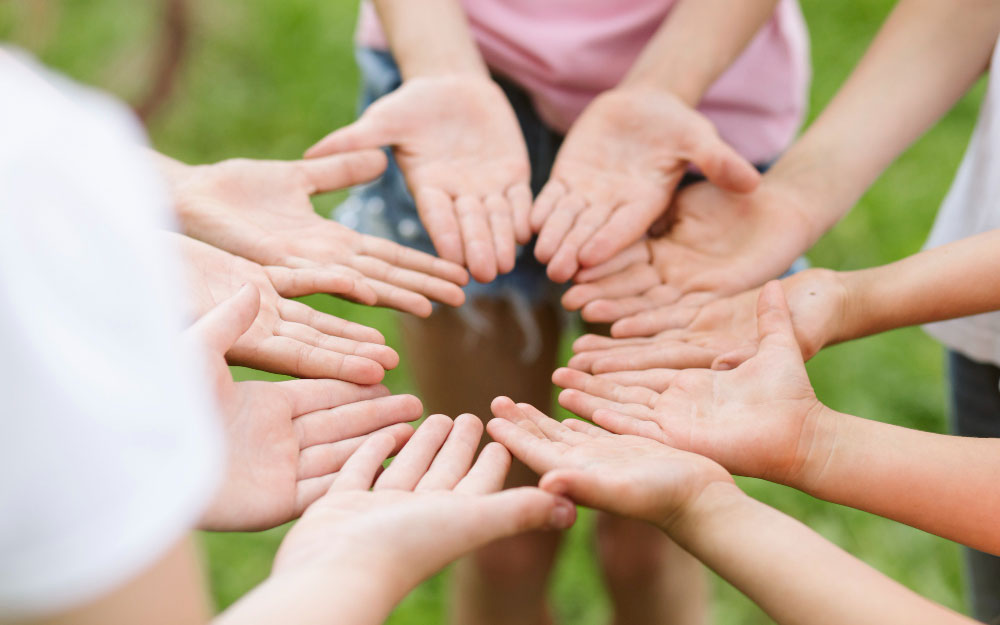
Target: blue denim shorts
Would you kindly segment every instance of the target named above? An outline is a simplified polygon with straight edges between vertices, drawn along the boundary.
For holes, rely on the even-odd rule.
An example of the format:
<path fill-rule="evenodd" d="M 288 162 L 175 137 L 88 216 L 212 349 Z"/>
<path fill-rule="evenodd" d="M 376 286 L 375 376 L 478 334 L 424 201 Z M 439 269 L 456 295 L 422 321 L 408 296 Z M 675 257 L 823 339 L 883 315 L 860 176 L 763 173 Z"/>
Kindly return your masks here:
<path fill-rule="evenodd" d="M 345 225 L 361 232 L 390 239 L 399 243 L 435 255 L 435 250 L 429 235 L 422 224 L 402 174 L 390 152 L 386 149 L 389 162 L 386 172 L 374 182 L 355 188 L 344 203 L 337 209 L 336 218 Z M 517 304 L 556 304 L 568 285 L 555 284 L 546 276 L 546 267 L 535 259 L 533 242 L 518 247 L 516 265 L 510 273 L 498 276 L 493 282 L 484 284 L 471 280 L 465 288 L 467 301 L 485 297 L 503 298 Z M 494 75 L 494 80 L 502 88 L 514 110 L 525 140 L 530 159 L 532 194 L 537 195 L 548 179 L 555 159 L 564 137 L 547 126 L 537 114 L 528 94 L 509 80 Z M 391 54 L 383 50 L 360 47 L 355 50 L 362 81 L 359 102 L 359 113 L 376 100 L 398 88 L 403 83 L 399 70 Z M 701 180 L 701 176 L 687 175 L 680 186 Z M 791 271 L 801 268 L 802 258 Z M 768 166 L 758 164 L 758 169 L 764 171 Z"/>

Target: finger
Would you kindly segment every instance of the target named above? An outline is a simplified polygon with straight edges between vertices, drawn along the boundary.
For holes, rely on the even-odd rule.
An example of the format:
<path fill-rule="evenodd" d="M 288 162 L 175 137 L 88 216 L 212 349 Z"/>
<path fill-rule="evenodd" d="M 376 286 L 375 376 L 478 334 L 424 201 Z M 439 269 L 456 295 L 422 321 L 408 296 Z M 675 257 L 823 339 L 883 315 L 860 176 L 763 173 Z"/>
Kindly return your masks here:
<path fill-rule="evenodd" d="M 643 386 L 661 394 L 669 387 L 678 371 L 671 369 L 655 368 L 642 371 L 622 371 L 598 374 L 598 377 L 626 386 Z"/>
<path fill-rule="evenodd" d="M 483 425 L 479 418 L 470 414 L 464 414 L 456 418 L 448 437 L 434 458 L 429 469 L 419 481 L 415 489 L 419 491 L 430 490 L 452 490 L 470 470 L 483 433 Z"/>
<path fill-rule="evenodd" d="M 576 339 L 572 346 L 572 350 L 578 354 L 582 352 L 595 351 L 600 351 L 622 347 L 642 346 L 652 344 L 655 339 L 651 337 L 617 338 L 593 334 L 585 334 Z"/>
<path fill-rule="evenodd" d="M 515 265 L 516 245 L 514 229 L 514 217 L 512 209 L 505 199 L 497 195 L 489 195 L 484 203 L 492 234 L 498 270 L 502 274 L 509 273 Z"/>
<path fill-rule="evenodd" d="M 566 195 L 561 198 L 549 217 L 541 228 L 535 246 L 535 255 L 537 260 L 546 265 L 552 258 L 563 240 L 572 227 L 577 217 L 586 207 L 582 199 L 573 195 Z"/>
<path fill-rule="evenodd" d="M 453 420 L 443 415 L 437 414 L 430 416 L 422 423 L 408 443 L 400 452 L 375 484 L 375 489 L 413 490 L 425 473 L 453 427 Z"/>
<path fill-rule="evenodd" d="M 287 321 L 307 325 L 327 335 L 340 337 L 368 343 L 385 344 L 385 338 L 378 330 L 342 319 L 338 317 L 317 311 L 306 304 L 289 300 L 281 300 L 278 304 L 278 311 L 281 318 Z"/>
<path fill-rule="evenodd" d="M 535 200 L 529 216 L 529 224 L 532 232 L 538 233 L 547 221 L 558 203 L 567 192 L 566 187 L 559 180 L 549 180 L 542 189 L 538 196 Z"/>
<path fill-rule="evenodd" d="M 611 432 L 618 434 L 639 436 L 667 444 L 673 445 L 672 441 L 655 421 L 622 413 L 611 409 L 602 409 L 596 411 L 593 416 L 593 421 L 600 426 Z"/>
<path fill-rule="evenodd" d="M 454 488 L 455 492 L 471 494 L 485 494 L 495 492 L 502 489 L 511 464 L 511 455 L 504 446 L 496 442 L 490 442 L 484 447 L 476 461 L 468 472 Z"/>
<path fill-rule="evenodd" d="M 581 314 L 586 320 L 596 322 L 614 322 L 624 317 L 633 315 L 643 311 L 671 304 L 677 302 L 681 296 L 679 289 L 669 285 L 656 285 L 639 296 L 624 297 L 617 299 L 600 299 L 589 303 L 582 309 Z M 612 330 L 612 336 L 616 336 Z"/>
<path fill-rule="evenodd" d="M 608 409 L 634 416 L 652 417 L 653 411 L 646 405 L 635 403 L 624 403 L 593 395 L 574 389 L 566 389 L 559 393 L 558 400 L 560 405 L 575 414 L 586 419 L 592 420 L 593 414 L 599 409 Z"/>
<path fill-rule="evenodd" d="M 422 403 L 413 395 L 392 395 L 384 397 L 354 402 L 328 409 L 315 411 L 299 416 L 292 421 L 293 428 L 301 449 L 320 444 L 332 443 L 357 437 L 376 431 L 393 424 L 410 422 L 419 418 L 422 413 Z"/>
<path fill-rule="evenodd" d="M 292 414 L 297 416 L 320 410 L 329 409 L 346 404 L 389 396 L 390 390 L 381 384 L 367 385 L 359 385 L 338 380 L 308 379 L 292 380 L 274 383 L 283 393 L 291 405 Z"/>
<path fill-rule="evenodd" d="M 367 282 L 372 287 L 378 298 L 378 305 L 409 313 L 424 318 L 429 317 L 433 310 L 431 302 L 425 297 L 419 294 L 382 281 L 369 278 Z"/>
<path fill-rule="evenodd" d="M 357 356 L 375 361 L 385 369 L 389 370 L 395 368 L 399 363 L 399 356 L 392 348 L 381 344 L 362 342 L 325 334 L 307 325 L 282 320 L 275 325 L 275 334 L 302 342 L 330 352 Z"/>
<path fill-rule="evenodd" d="M 306 176 L 313 188 L 312 194 L 334 191 L 372 180 L 382 174 L 387 165 L 387 157 L 381 149 L 367 149 L 344 154 L 339 154 L 327 157 L 296 161 L 288 163 L 296 170 Z"/>
<path fill-rule="evenodd" d="M 581 249 L 604 224 L 609 214 L 607 207 L 597 207 L 591 206 L 580 214 L 552 257 L 547 270 L 547 274 L 552 281 L 558 283 L 566 282 L 577 273 L 580 265 L 578 258 Z"/>
<path fill-rule="evenodd" d="M 710 368 L 714 370 L 724 371 L 734 369 L 753 356 L 757 353 L 757 346 L 752 344 L 747 344 L 719 356 L 711 363 Z"/>
<path fill-rule="evenodd" d="M 719 354 L 718 351 L 681 342 L 661 343 L 652 348 L 641 348 L 622 353 L 606 355 L 595 360 L 590 368 L 593 373 L 598 374 L 626 370 L 639 371 L 652 368 L 684 369 L 689 368 L 708 368 Z"/>
<path fill-rule="evenodd" d="M 569 429 L 582 434 L 593 437 L 606 437 L 611 436 L 611 433 L 585 421 L 575 418 L 567 418 L 562 423 Z"/>
<path fill-rule="evenodd" d="M 568 443 L 579 439 L 578 434 L 567 428 L 559 422 L 546 415 L 530 404 L 524 403 L 518 403 L 517 406 L 538 428 L 549 440 Z"/>
<path fill-rule="evenodd" d="M 722 189 L 735 192 L 746 193 L 754 190 L 759 184 L 761 176 L 755 167 L 718 136 L 713 129 L 701 137 L 687 156 L 692 163 L 697 166 L 709 181 Z"/>
<path fill-rule="evenodd" d="M 648 240 L 641 240 L 634 243 L 603 263 L 580 270 L 573 279 L 579 284 L 593 282 L 610 275 L 615 274 L 634 264 L 650 264 L 652 260 Z"/>
<path fill-rule="evenodd" d="M 622 512 L 620 508 L 622 484 L 612 476 L 605 476 L 595 471 L 589 471 L 585 469 L 561 468 L 545 474 L 539 482 L 539 488 L 554 495 L 565 497 L 576 503 L 596 509 L 614 513 Z"/>
<path fill-rule="evenodd" d="M 308 149 L 305 153 L 305 157 L 311 159 L 338 153 L 357 151 L 387 146 L 391 144 L 390 129 L 379 118 L 377 111 L 370 109 L 353 123 L 332 132 Z"/>
<path fill-rule="evenodd" d="M 592 301 L 602 299 L 613 299 L 628 296 L 638 296 L 656 286 L 660 285 L 660 279 L 655 269 L 647 264 L 636 264 L 630 266 L 618 273 L 607 276 L 596 281 L 572 286 L 563 296 L 561 302 L 565 309 L 572 311 L 577 310 Z"/>
<path fill-rule="evenodd" d="M 505 396 L 497 396 L 491 403 L 491 411 L 494 416 L 509 420 L 536 436 L 540 438 L 545 438 L 544 434 L 510 398 Z"/>
<path fill-rule="evenodd" d="M 644 237 L 649 227 L 668 206 L 652 206 L 640 203 L 628 203 L 616 208 L 606 222 L 580 250 L 579 261 L 583 267 L 595 267 L 607 261 Z"/>
<path fill-rule="evenodd" d="M 297 480 L 307 480 L 338 472 L 359 448 L 372 437 L 389 435 L 395 443 L 389 455 L 401 449 L 413 434 L 414 428 L 405 422 L 391 425 L 378 431 L 352 438 L 330 443 L 310 446 L 300 451 L 297 475 Z"/>
<path fill-rule="evenodd" d="M 532 205 L 532 196 L 530 188 L 527 184 L 517 184 L 508 189 L 505 195 L 507 200 L 513 211 L 513 220 L 516 242 L 522 245 L 526 244 L 531 240 L 532 232 L 530 221 L 530 216 Z"/>
<path fill-rule="evenodd" d="M 462 266 L 380 237 L 364 236 L 361 243 L 361 250 L 364 254 L 378 258 L 389 263 L 390 265 L 440 279 L 455 285 L 464 285 L 468 283 L 468 274 Z"/>
<path fill-rule="evenodd" d="M 462 243 L 462 237 L 460 229 L 452 199 L 449 195 L 438 189 L 428 188 L 415 189 L 414 197 L 420 218 L 430 237 L 439 256 L 446 260 L 459 265 L 465 265 L 466 261 Z"/>
<path fill-rule="evenodd" d="M 606 399 L 622 404 L 636 404 L 649 407 L 653 406 L 660 395 L 643 386 L 623 386 L 605 378 L 596 377 L 568 368 L 559 368 L 553 374 L 552 379 L 555 384 L 565 389 L 573 389 L 592 396 Z"/>
<path fill-rule="evenodd" d="M 252 326 L 260 307 L 260 291 L 252 284 L 245 284 L 232 296 L 218 304 L 203 315 L 185 332 L 185 338 L 214 354 L 224 354 L 230 350 L 241 336 Z"/>
<path fill-rule="evenodd" d="M 647 337 L 668 330 L 687 327 L 697 314 L 700 309 L 696 307 L 669 304 L 665 306 L 660 305 L 637 312 L 619 319 L 612 326 L 611 333 L 615 338 L 634 337 Z M 652 299 L 660 297 L 666 301 L 677 292 L 658 294 L 651 294 Z"/>
<path fill-rule="evenodd" d="M 801 351 L 796 340 L 789 310 L 781 283 L 773 280 L 765 285 L 760 294 L 757 307 L 758 327 L 758 335 L 760 339 L 760 350 L 781 349 L 791 349 L 801 355 Z"/>
<path fill-rule="evenodd" d="M 385 433 L 379 433 L 372 436 L 366 441 L 349 457 L 340 470 L 337 478 L 330 487 L 330 491 L 369 490 L 376 475 L 382 464 L 391 454 L 396 442 L 392 436 Z"/>
<path fill-rule="evenodd" d="M 245 353 L 241 353 L 233 359 L 232 364 L 243 365 L 275 373 L 307 378 L 326 378 L 362 384 L 375 384 L 380 382 L 384 376 L 385 370 L 378 362 L 367 358 L 333 352 L 283 336 L 272 336 L 261 341 Z"/>
<path fill-rule="evenodd" d="M 467 196 L 461 196 L 454 203 L 462 238 L 466 263 L 471 275 L 480 282 L 485 283 L 490 282 L 496 278 L 497 272 L 497 261 L 492 240 L 492 235 L 487 219 L 485 210 L 478 198 Z"/>
<path fill-rule="evenodd" d="M 321 267 L 293 268 L 277 266 L 265 266 L 264 269 L 276 291 L 284 297 L 298 297 L 320 293 L 340 295 L 366 305 L 374 305 L 378 299 L 373 290 L 351 272 L 339 267 Z"/>
<path fill-rule="evenodd" d="M 576 518 L 576 508 L 568 499 L 547 493 L 537 488 L 523 487 L 481 496 L 476 503 L 478 514 L 474 525 L 473 540 L 469 547 L 474 549 L 503 538 L 537 530 L 563 530 L 572 526 Z"/>
<path fill-rule="evenodd" d="M 528 429 L 498 414 L 498 418 L 491 419 L 486 426 L 487 431 L 492 438 L 504 446 L 517 458 L 535 472 L 541 474 L 555 467 L 559 462 L 561 454 L 557 444 L 541 435 L 533 433 Z"/>

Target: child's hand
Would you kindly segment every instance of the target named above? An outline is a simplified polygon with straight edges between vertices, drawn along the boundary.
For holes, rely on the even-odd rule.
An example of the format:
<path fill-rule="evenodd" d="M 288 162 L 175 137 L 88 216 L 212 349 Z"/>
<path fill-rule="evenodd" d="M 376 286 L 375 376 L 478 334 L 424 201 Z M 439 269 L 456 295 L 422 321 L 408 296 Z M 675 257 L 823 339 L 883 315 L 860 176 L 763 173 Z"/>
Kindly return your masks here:
<path fill-rule="evenodd" d="M 530 169 L 527 151 L 515 115 L 499 86 L 487 77 L 464 75 L 410 78 L 395 91 L 374 102 L 356 122 L 329 135 L 306 152 L 310 158 L 343 151 L 390 146 L 412 193 L 420 216 L 441 258 L 466 266 L 479 282 L 491 282 L 498 273 L 507 273 L 515 266 L 516 242 L 527 243 L 531 235 L 527 219 L 531 206 Z"/>
<path fill-rule="evenodd" d="M 795 338 L 788 309 L 779 283 L 771 282 L 762 290 L 757 310 L 759 342 L 755 355 L 744 361 L 746 353 L 735 354 L 733 360 L 742 364 L 729 371 L 690 369 L 672 373 L 665 392 L 659 393 L 644 387 L 620 385 L 603 377 L 595 377 L 570 369 L 560 369 L 553 376 L 554 381 L 567 389 L 560 394 L 560 404 L 614 432 L 644 436 L 712 458 L 734 473 L 787 483 L 803 476 L 804 469 L 826 451 L 817 436 L 828 411 L 816 398 L 805 370 L 799 345 Z M 724 354 L 719 361 L 725 363 L 730 357 Z"/>
<path fill-rule="evenodd" d="M 757 289 L 734 296 L 717 299 L 700 306 L 677 304 L 653 309 L 616 321 L 611 330 L 614 338 L 586 334 L 573 344 L 576 354 L 569 362 L 569 367 L 597 374 L 621 371 L 643 371 L 655 368 L 681 369 L 698 367 L 707 369 L 721 355 L 748 348 L 747 357 L 756 351 L 757 331 L 756 307 L 761 290 Z M 805 359 L 810 358 L 837 335 L 837 325 L 843 314 L 847 295 L 845 287 L 836 272 L 811 268 L 781 281 L 790 310 L 796 337 Z M 740 364 L 730 356 L 730 367 Z"/>
<path fill-rule="evenodd" d="M 564 282 L 574 276 L 580 267 L 592 267 L 606 261 L 641 238 L 653 222 L 667 209 L 674 190 L 691 162 L 702 170 L 709 179 L 728 189 L 741 192 L 752 191 L 761 177 L 751 164 L 720 139 L 710 121 L 668 91 L 622 88 L 609 91 L 596 98 L 575 122 L 557 156 L 550 179 L 534 203 L 530 225 L 539 235 L 534 252 L 539 261 L 548 264 L 548 275 L 553 281 Z"/>
<path fill-rule="evenodd" d="M 580 310 L 587 321 L 608 323 L 684 299 L 685 303 L 699 304 L 719 296 L 736 294 L 755 287 L 782 274 L 813 241 L 805 202 L 795 192 L 768 180 L 767 176 L 755 191 L 743 194 L 725 192 L 709 183 L 697 183 L 678 191 L 670 213 L 673 222 L 666 234 L 637 242 L 603 264 L 583 270 L 574 277 L 577 284 L 567 291 L 562 301 L 567 310 Z"/>
<path fill-rule="evenodd" d="M 534 488 L 519 488 L 501 491 L 511 461 L 509 452 L 495 442 L 487 445 L 472 464 L 483 430 L 480 419 L 464 414 L 454 421 L 441 415 L 430 416 L 383 473 L 381 467 L 396 443 L 384 434 L 372 437 L 348 460 L 325 495 L 314 503 L 285 537 L 275 560 L 272 578 L 295 576 L 300 569 L 320 567 L 374 587 L 389 607 L 422 580 L 459 557 L 497 539 L 536 529 L 565 529 L 575 521 L 575 507 L 565 498 Z"/>
<path fill-rule="evenodd" d="M 666 529 L 701 493 L 706 486 L 714 482 L 733 483 L 730 475 L 718 464 L 702 456 L 678 450 L 642 437 L 613 434 L 579 420 L 569 419 L 561 423 L 549 418 L 529 404 L 515 404 L 504 396 L 493 401 L 492 409 L 497 418 L 487 424 L 489 434 L 529 467 L 542 475 L 540 486 L 543 490 L 568 497 L 580 504 L 621 515 L 648 521 Z"/>
<path fill-rule="evenodd" d="M 363 304 L 385 306 L 426 317 L 432 312 L 430 299 L 457 306 L 465 300 L 460 287 L 469 279 L 462 267 L 381 238 L 364 235 L 316 214 L 310 201 L 312 195 L 339 189 L 374 178 L 384 170 L 386 158 L 380 151 L 370 150 L 303 161 L 259 161 L 240 159 L 193 167 L 173 165 L 166 170 L 185 232 L 195 238 L 258 263 L 284 269 L 283 274 L 298 276 L 277 286 L 282 295 L 292 297 L 321 292 L 334 294 Z"/>
<path fill-rule="evenodd" d="M 382 432 L 398 449 L 414 430 L 405 423 L 419 418 L 423 409 L 418 398 L 407 395 L 393 396 L 381 385 L 361 386 L 334 380 L 297 380 L 282 382 L 234 382 L 223 355 L 255 319 L 260 301 L 256 290 L 249 284 L 201 317 L 183 336 L 193 348 L 205 352 L 208 371 L 214 383 L 226 444 L 226 471 L 220 488 L 198 526 L 202 529 L 221 531 L 250 531 L 271 528 L 298 517 L 307 506 L 324 493 L 346 460 L 374 432 Z"/>
<path fill-rule="evenodd" d="M 259 292 L 260 306 L 252 325 L 229 349 L 226 355 L 230 363 L 297 377 L 337 379 L 360 384 L 375 384 L 382 380 L 385 370 L 394 368 L 400 361 L 396 352 L 384 344 L 384 337 L 376 330 L 316 311 L 307 305 L 281 297 L 274 284 L 283 290 L 286 283 L 294 285 L 309 280 L 310 270 L 266 267 L 181 235 L 169 234 L 169 238 L 181 254 L 188 269 L 189 295 L 196 315 L 203 315 L 219 303 L 237 293 L 242 284 L 252 284 Z"/>

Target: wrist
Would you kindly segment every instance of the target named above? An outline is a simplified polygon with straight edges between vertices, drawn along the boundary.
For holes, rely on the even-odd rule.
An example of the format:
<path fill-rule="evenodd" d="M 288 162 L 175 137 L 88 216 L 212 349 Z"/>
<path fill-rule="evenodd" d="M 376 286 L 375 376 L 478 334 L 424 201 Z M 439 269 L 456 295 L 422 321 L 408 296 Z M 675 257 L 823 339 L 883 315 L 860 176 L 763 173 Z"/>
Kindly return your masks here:
<path fill-rule="evenodd" d="M 831 409 L 816 400 L 804 418 L 796 454 L 795 469 L 781 482 L 786 485 L 808 493 L 814 492 L 821 487 L 832 456 L 848 422 L 849 416 Z"/>
<path fill-rule="evenodd" d="M 739 510 L 740 506 L 749 498 L 733 481 L 714 481 L 709 483 L 696 495 L 690 499 L 672 515 L 657 526 L 683 546 L 694 542 L 698 532 L 720 517 L 724 517 Z"/>

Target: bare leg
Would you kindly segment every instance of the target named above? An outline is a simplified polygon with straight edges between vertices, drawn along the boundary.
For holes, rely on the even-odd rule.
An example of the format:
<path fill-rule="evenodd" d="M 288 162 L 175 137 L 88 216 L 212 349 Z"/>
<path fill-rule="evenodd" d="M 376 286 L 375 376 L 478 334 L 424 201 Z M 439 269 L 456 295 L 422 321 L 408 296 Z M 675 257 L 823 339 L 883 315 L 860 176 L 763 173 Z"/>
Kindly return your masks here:
<path fill-rule="evenodd" d="M 555 366 L 561 328 L 557 311 L 547 306 L 531 311 L 540 331 L 541 346 L 532 362 L 523 362 L 526 338 L 509 303 L 499 300 L 481 300 L 469 305 L 482 317 L 484 331 L 477 335 L 456 310 L 440 308 L 427 321 L 405 316 L 402 322 L 404 347 L 427 411 L 444 413 L 454 417 L 463 412 L 472 412 L 487 421 L 490 417 L 489 405 L 497 395 L 507 395 L 518 401 L 530 402 L 542 409 L 552 408 L 551 372 Z M 496 542 L 462 561 L 455 567 L 451 603 L 451 622 L 460 625 L 545 625 L 552 622 L 546 599 L 548 582 L 561 536 L 555 532 L 535 532 Z M 508 486 L 537 485 L 538 476 L 516 461 L 508 479 Z"/>
<path fill-rule="evenodd" d="M 649 524 L 601 513 L 597 525 L 598 553 L 608 589 L 615 611 L 614 625 L 701 625 L 707 622 L 709 616 L 707 606 L 708 587 L 706 575 L 701 564 L 667 537 L 663 532 Z"/>

